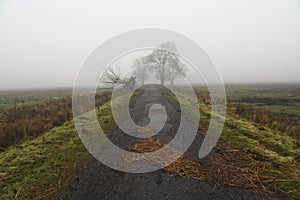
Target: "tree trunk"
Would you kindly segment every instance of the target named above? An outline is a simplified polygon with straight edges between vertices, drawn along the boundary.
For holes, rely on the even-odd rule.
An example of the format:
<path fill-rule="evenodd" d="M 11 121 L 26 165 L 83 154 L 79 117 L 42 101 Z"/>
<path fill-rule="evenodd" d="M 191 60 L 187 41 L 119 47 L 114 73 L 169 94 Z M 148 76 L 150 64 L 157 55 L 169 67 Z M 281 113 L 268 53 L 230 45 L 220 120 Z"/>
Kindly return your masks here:
<path fill-rule="evenodd" d="M 142 71 L 141 84 L 144 85 L 145 73 L 145 66 L 143 66 Z"/>
<path fill-rule="evenodd" d="M 144 85 L 144 81 L 145 77 L 143 73 L 141 80 L 141 84 Z"/>
<path fill-rule="evenodd" d="M 165 83 L 165 63 L 162 64 L 161 77 L 161 85 L 164 85 Z"/>
<path fill-rule="evenodd" d="M 174 84 L 174 79 L 172 77 L 170 80 L 172 87 Z"/>

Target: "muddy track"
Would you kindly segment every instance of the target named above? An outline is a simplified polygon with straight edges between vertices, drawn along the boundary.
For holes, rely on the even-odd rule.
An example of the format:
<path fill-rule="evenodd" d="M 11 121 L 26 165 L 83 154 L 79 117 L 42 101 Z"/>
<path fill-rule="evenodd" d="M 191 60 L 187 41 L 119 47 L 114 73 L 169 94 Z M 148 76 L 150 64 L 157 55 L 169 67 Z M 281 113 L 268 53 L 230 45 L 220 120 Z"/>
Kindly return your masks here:
<path fill-rule="evenodd" d="M 79 180 L 70 186 L 68 190 L 67 199 L 144 199 L 200 199 L 262 199 L 261 195 L 253 191 L 243 188 L 220 186 L 205 181 L 201 181 L 188 177 L 175 177 L 170 175 L 162 169 L 150 173 L 136 174 L 126 173 L 114 170 L 104 165 L 95 159 L 93 159 L 88 168 L 81 172 Z M 159 86 L 151 85 L 145 88 L 143 93 L 139 96 L 134 104 L 130 109 L 130 113 L 134 121 L 141 126 L 147 125 L 150 121 L 148 115 L 148 111 L 151 105 L 156 104 L 163 105 L 167 111 L 168 117 L 165 125 L 161 132 L 153 137 L 167 143 L 173 138 L 177 131 L 181 116 L 179 105 L 172 103 L 164 93 Z M 133 144 L 141 140 L 123 133 L 120 129 L 116 128 L 109 136 L 110 140 L 122 148 L 127 150 Z M 197 134 L 196 138 L 186 153 L 187 154 L 197 159 L 197 155 L 203 139 L 203 134 Z"/>

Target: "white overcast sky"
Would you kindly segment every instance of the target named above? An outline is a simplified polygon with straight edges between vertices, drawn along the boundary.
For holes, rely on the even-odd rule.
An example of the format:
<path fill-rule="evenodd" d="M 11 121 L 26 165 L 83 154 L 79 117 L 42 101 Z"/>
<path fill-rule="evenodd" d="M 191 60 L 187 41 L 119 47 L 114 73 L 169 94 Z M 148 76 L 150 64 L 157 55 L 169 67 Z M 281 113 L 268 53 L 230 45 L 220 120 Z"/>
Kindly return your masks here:
<path fill-rule="evenodd" d="M 79 1 L 69 0 L 0 0 L 0 89 L 32 88 L 47 87 L 72 86 L 77 72 L 79 68 L 91 51 L 104 41 L 117 34 L 134 29 L 147 27 L 156 28 L 162 28 L 177 31 L 189 37 L 204 47 L 219 69 L 225 82 L 299 82 L 300 68 L 300 0 L 218 0 L 196 1 L 154 0 L 149 1 L 137 0 L 123 0 L 95 1 L 83 0 Z"/>

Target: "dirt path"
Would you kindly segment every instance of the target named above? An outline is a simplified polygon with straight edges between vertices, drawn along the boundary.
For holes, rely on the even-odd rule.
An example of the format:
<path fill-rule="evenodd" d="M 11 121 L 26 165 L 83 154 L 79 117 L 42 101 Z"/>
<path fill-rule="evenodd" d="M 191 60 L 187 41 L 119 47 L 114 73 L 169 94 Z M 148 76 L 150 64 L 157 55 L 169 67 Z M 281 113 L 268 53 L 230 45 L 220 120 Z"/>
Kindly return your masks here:
<path fill-rule="evenodd" d="M 249 190 L 243 188 L 219 186 L 205 181 L 201 181 L 188 177 L 175 177 L 170 175 L 162 169 L 154 172 L 141 174 L 133 174 L 120 172 L 109 168 L 98 161 L 94 159 L 86 170 L 82 172 L 80 179 L 69 188 L 68 199 L 158 199 L 248 199 L 262 199 L 261 195 Z M 165 125 L 162 131 L 153 137 L 167 143 L 172 139 L 177 131 L 180 120 L 180 110 L 178 105 L 172 104 L 162 90 L 157 86 L 152 85 L 146 87 L 142 95 L 138 97 L 131 109 L 131 116 L 136 123 L 143 126 L 149 123 L 148 111 L 151 105 L 157 103 L 163 105 L 167 111 L 168 117 Z M 128 150 L 129 147 L 142 139 L 136 139 L 124 133 L 119 129 L 115 129 L 110 136 L 109 139 L 122 148 Z M 203 135 L 198 133 L 196 139 L 186 153 L 187 154 L 197 159 L 197 155 L 202 142 Z"/>

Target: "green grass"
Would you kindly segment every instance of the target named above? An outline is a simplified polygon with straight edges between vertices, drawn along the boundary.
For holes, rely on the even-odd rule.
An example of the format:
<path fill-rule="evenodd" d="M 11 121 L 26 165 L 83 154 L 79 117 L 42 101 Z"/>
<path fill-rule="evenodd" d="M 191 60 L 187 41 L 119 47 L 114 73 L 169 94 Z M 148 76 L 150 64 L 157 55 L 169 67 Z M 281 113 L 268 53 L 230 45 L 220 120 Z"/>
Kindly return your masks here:
<path fill-rule="evenodd" d="M 271 190 L 276 191 L 284 199 L 299 199 L 300 197 L 299 190 L 300 192 L 300 167 L 299 160 L 300 152 L 295 139 L 288 136 L 284 136 L 265 127 L 263 131 L 261 130 L 262 126 L 256 126 L 255 124 L 237 119 L 229 117 L 227 119 L 227 124 L 224 129 L 219 142 L 226 145 L 239 150 L 248 154 L 251 158 L 255 160 L 259 171 L 261 178 Z M 228 128 L 234 126 L 237 128 Z"/>
<path fill-rule="evenodd" d="M 42 197 L 47 189 L 51 188 L 59 182 L 62 171 L 69 163 L 79 159 L 87 153 L 81 142 L 71 121 L 67 123 L 60 127 L 52 130 L 42 135 L 41 136 L 25 142 L 19 146 L 11 148 L 5 152 L 0 154 L 0 171 L 2 175 L 0 182 L 1 193 L 0 194 L 0 199 L 11 199 L 15 198 L 24 199 L 29 199 Z"/>
<path fill-rule="evenodd" d="M 266 186 L 277 193 L 283 199 L 300 199 L 300 152 L 298 141 L 292 137 L 278 131 L 276 131 L 257 123 L 250 122 L 235 115 L 227 115 L 225 124 L 219 143 L 238 150 L 243 153 L 247 154 L 251 158 L 249 162 L 253 161 L 256 165 L 262 182 Z M 200 107 L 202 114 L 207 117 L 202 116 L 202 120 L 199 125 L 202 126 L 207 127 L 209 122 L 209 115 L 208 108 L 202 103 L 202 108 Z"/>
<path fill-rule="evenodd" d="M 55 128 L 48 132 L 38 137 L 29 140 L 18 146 L 9 148 L 8 150 L 0 154 L 0 199 L 39 199 L 54 193 L 60 188 L 70 182 L 70 174 L 65 173 L 72 170 L 75 165 L 81 162 L 89 156 L 89 154 L 81 142 L 73 123 L 73 121 L 69 121 L 62 126 Z M 100 124 L 105 124 L 103 129 L 107 131 L 111 128 L 113 122 L 110 109 L 110 102 L 108 102 L 99 108 L 101 111 L 101 118 L 99 118 Z"/>
<path fill-rule="evenodd" d="M 91 157 L 89 153 L 83 145 L 78 135 L 74 125 L 73 120 L 67 122 L 63 125 L 41 135 L 30 139 L 18 146 L 11 147 L 4 152 L 0 154 L 0 199 L 38 199 L 55 197 L 60 198 L 61 192 L 64 187 L 68 185 L 74 180 L 75 170 L 81 165 L 87 164 Z M 99 123 L 105 133 L 108 133 L 115 125 L 111 110 L 111 100 L 96 109 Z M 130 101 L 131 105 L 142 91 L 138 90 L 134 94 Z"/>

